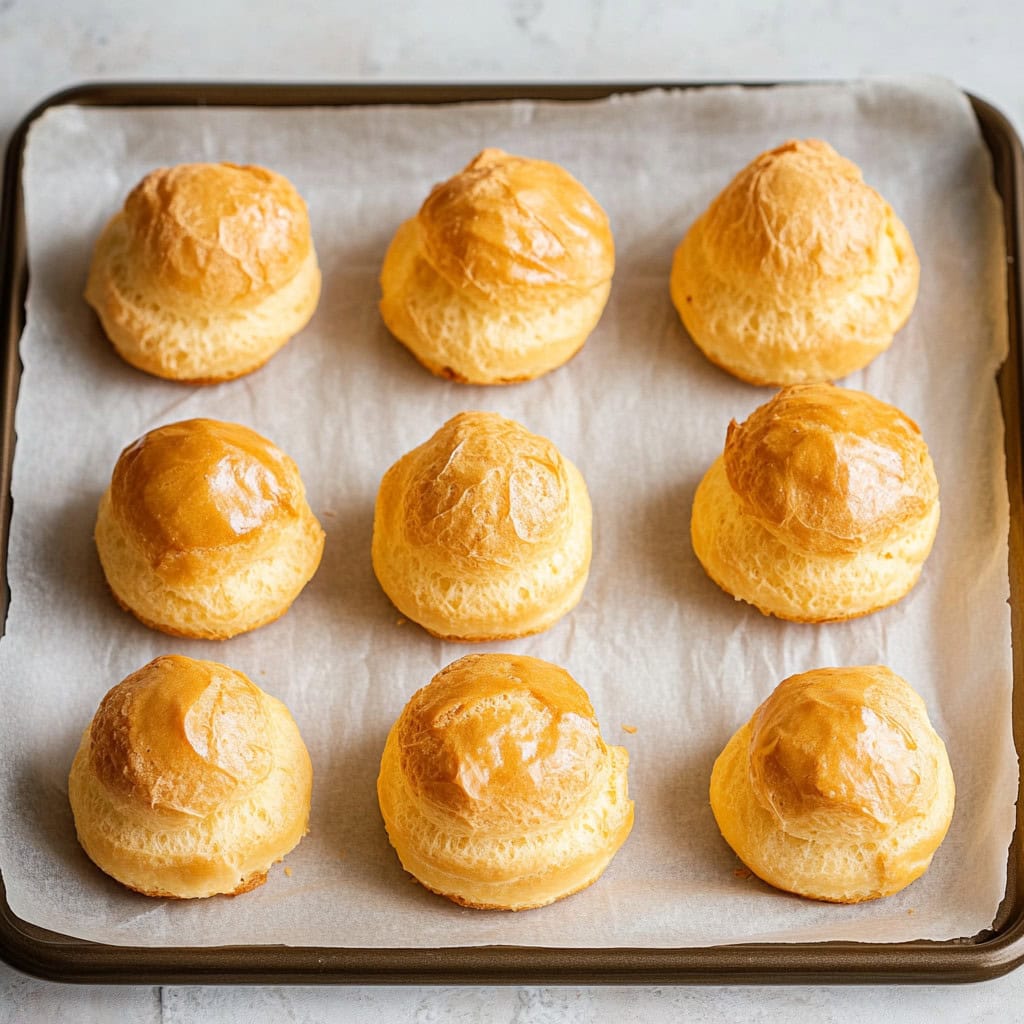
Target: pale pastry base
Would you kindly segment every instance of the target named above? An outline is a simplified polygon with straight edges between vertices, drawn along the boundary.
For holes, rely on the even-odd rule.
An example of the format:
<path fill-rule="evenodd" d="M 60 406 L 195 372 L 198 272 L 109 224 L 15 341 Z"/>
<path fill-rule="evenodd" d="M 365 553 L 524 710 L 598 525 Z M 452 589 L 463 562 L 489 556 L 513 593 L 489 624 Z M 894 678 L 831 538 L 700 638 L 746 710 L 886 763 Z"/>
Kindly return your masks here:
<path fill-rule="evenodd" d="M 539 908 L 580 891 L 598 879 L 632 829 L 634 811 L 627 790 L 628 755 L 622 747 L 609 747 L 608 767 L 596 781 L 588 799 L 571 820 L 548 829 L 497 836 L 466 832 L 453 822 L 450 830 L 422 813 L 401 772 L 394 729 L 385 747 L 378 784 L 378 797 L 387 832 L 404 868 L 428 889 L 465 907 L 514 911 Z"/>
<path fill-rule="evenodd" d="M 193 384 L 207 384 L 233 379 L 259 368 L 307 324 L 315 311 L 320 294 L 321 278 L 315 252 L 311 252 L 294 277 L 277 292 L 253 306 L 226 310 L 171 309 L 146 294 L 136 282 L 122 213 L 112 219 L 98 240 L 85 292 L 86 301 L 96 310 L 107 336 L 123 359 L 138 369 L 160 377 Z"/>
<path fill-rule="evenodd" d="M 711 466 L 697 490 L 692 508 L 691 535 L 693 550 L 710 578 L 727 593 L 758 608 L 762 613 L 797 622 L 821 622 L 840 621 L 862 616 L 893 604 L 909 592 L 918 579 L 935 537 L 940 516 L 938 500 L 926 516 L 888 543 L 847 557 L 817 555 L 789 548 L 751 516 L 745 515 L 726 475 L 724 462 L 721 456 Z"/>
<path fill-rule="evenodd" d="M 919 269 L 906 228 L 894 217 L 870 278 L 850 282 L 845 290 L 829 282 L 823 283 L 821 295 L 787 296 L 784 283 L 765 280 L 760 287 L 739 287 L 721 278 L 706 253 L 700 220 L 692 227 L 675 252 L 670 279 L 671 298 L 692 340 L 713 363 L 742 380 L 760 386 L 835 381 L 863 367 L 891 345 L 895 334 L 908 319 L 917 295 Z"/>
<path fill-rule="evenodd" d="M 106 579 L 117 602 L 149 627 L 176 636 L 203 639 L 225 639 L 269 623 L 284 614 L 317 570 L 324 546 L 324 532 L 307 506 L 302 515 L 283 525 L 274 541 L 255 556 L 229 554 L 203 578 L 169 581 L 160 575 L 126 534 L 113 514 L 109 488 L 101 500 L 95 533 L 98 554 Z"/>

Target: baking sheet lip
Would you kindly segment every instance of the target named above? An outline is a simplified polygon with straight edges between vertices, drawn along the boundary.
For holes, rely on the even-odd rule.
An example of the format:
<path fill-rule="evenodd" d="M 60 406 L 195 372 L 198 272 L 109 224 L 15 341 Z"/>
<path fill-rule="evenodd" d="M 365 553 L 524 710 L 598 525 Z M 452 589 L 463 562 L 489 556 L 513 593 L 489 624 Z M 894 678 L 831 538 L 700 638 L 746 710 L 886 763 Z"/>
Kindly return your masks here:
<path fill-rule="evenodd" d="M 363 948 L 282 946 L 137 947 L 100 944 L 41 929 L 17 917 L 9 906 L 0 870 L 0 959 L 28 974 L 54 981 L 109 983 L 345 983 L 417 984 L 484 983 L 783 983 L 974 982 L 997 977 L 1024 963 L 1024 893 L 1008 889 L 1003 927 L 959 940 L 900 943 L 765 943 L 649 949 L 496 946 Z M 691 89 L 727 85 L 759 89 L 816 82 L 733 82 L 441 83 L 111 82 L 86 83 L 60 90 L 35 106 L 17 125 L 6 150 L 0 220 L 0 313 L 4 318 L 0 429 L 0 564 L 5 584 L 15 403 L 20 364 L 17 349 L 24 318 L 25 263 L 21 171 L 25 145 L 32 123 L 54 106 L 288 106 L 466 102 L 511 99 L 585 100 L 648 89 Z M 1024 153 L 1011 123 L 997 107 L 967 92 L 993 158 L 990 133 L 1007 148 L 1002 187 L 1007 226 L 1010 363 L 1015 363 L 1020 391 L 1022 328 L 1020 313 L 1024 277 L 1019 259 L 1024 223 L 1022 192 Z M 1011 871 L 1022 854 L 1016 833 L 1010 847 Z"/>
<path fill-rule="evenodd" d="M 586 81 L 560 82 L 547 80 L 499 81 L 461 83 L 441 80 L 428 82 L 304 81 L 279 82 L 255 80 L 236 82 L 212 80 L 95 80 L 63 88 L 40 101 L 20 121 L 13 135 L 26 134 L 31 124 L 52 107 L 68 105 L 99 106 L 261 106 L 316 106 L 311 98 L 319 97 L 326 106 L 355 105 L 348 95 L 360 96 L 367 105 L 392 105 L 398 103 L 435 104 L 482 101 L 559 98 L 569 101 L 604 98 L 610 95 L 656 89 L 692 89 L 726 87 L 769 89 L 794 85 L 837 85 L 849 80 L 740 81 L 717 79 L 688 82 L 671 82 L 630 78 L 619 81 Z M 255 98 L 238 101 L 238 92 L 244 92 Z"/>
<path fill-rule="evenodd" d="M 98 944 L 37 942 L 7 962 L 23 972 L 52 981 L 133 984 L 308 984 L 313 982 L 340 984 L 678 984 L 789 984 L 966 983 L 989 980 L 1012 971 L 1021 962 L 1016 949 L 1021 937 L 1020 928 L 985 947 L 926 943 L 892 944 L 818 943 L 783 946 L 768 943 L 705 947 L 652 949 L 621 947 L 598 949 L 499 946 L 399 949 L 358 949 L 273 946 L 173 947 L 121 947 Z M 780 956 L 784 948 L 798 955 Z"/>

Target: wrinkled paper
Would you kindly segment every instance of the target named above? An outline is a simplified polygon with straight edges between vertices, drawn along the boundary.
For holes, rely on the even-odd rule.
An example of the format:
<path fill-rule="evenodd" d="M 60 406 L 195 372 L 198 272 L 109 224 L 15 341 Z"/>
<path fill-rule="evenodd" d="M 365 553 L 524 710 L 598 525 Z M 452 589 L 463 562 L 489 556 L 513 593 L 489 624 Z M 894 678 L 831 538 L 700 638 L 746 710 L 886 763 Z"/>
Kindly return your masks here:
<path fill-rule="evenodd" d="M 751 90 L 658 91 L 589 103 L 512 103 L 331 109 L 52 109 L 32 127 L 24 174 L 31 279 L 19 401 L 9 571 L 12 601 L 0 655 L 4 713 L 0 718 L 0 865 L 13 911 L 34 924 L 106 943 L 157 945 L 261 943 L 392 947 L 491 944 L 666 947 L 757 941 L 952 939 L 989 927 L 1003 894 L 1018 775 L 1012 738 L 1007 559 L 1008 501 L 995 374 L 1007 351 L 1002 218 L 987 154 L 965 96 L 945 82 L 918 80 Z M 911 319 L 890 350 L 844 382 L 899 406 L 922 426 L 941 480 L 942 526 L 920 585 L 895 607 L 851 623 L 811 627 L 772 620 L 722 594 L 704 575 L 688 543 L 689 511 L 696 484 L 721 449 L 730 418 L 741 419 L 771 395 L 713 368 L 688 339 L 668 298 L 672 249 L 715 194 L 756 154 L 791 137 L 823 137 L 858 164 L 908 225 L 922 260 L 921 293 Z M 628 747 L 635 830 L 598 884 L 550 908 L 517 915 L 462 909 L 412 884 L 389 847 L 376 804 L 375 780 L 387 730 L 410 695 L 443 666 L 478 647 L 440 642 L 400 617 L 376 584 L 369 559 L 374 495 L 385 468 L 460 409 L 500 411 L 553 440 L 583 471 L 594 501 L 593 571 L 579 607 L 542 636 L 481 648 L 529 653 L 565 666 L 590 693 L 608 741 Z M 226 662 L 289 705 L 310 749 L 316 774 L 310 833 L 261 889 L 234 899 L 174 902 L 135 896 L 96 870 L 76 844 L 65 779 L 81 733 L 107 689 L 158 654 L 174 652 Z M 916 686 L 947 743 L 958 787 L 956 816 L 928 874 L 897 897 L 853 907 L 820 904 L 777 892 L 746 874 L 720 837 L 706 798 L 712 762 L 729 737 L 784 676 L 816 667 L 884 662 Z M 536 381 L 495 390 L 432 378 L 388 335 L 377 312 L 379 266 L 394 230 L 438 183 L 488 145 L 565 164 L 609 211 L 618 253 L 609 308 L 583 351 L 565 367 Z M 116 356 L 81 297 L 93 242 L 132 186 L 152 167 L 195 160 L 257 162 L 288 175 L 308 201 L 325 286 L 313 323 L 255 375 L 222 385 L 191 388 L 135 372 Z M 245 423 L 270 438 L 297 461 L 328 540 L 320 572 L 281 621 L 224 643 L 181 641 L 147 629 L 116 607 L 105 587 L 91 539 L 96 507 L 121 448 L 150 428 L 198 415 Z"/>

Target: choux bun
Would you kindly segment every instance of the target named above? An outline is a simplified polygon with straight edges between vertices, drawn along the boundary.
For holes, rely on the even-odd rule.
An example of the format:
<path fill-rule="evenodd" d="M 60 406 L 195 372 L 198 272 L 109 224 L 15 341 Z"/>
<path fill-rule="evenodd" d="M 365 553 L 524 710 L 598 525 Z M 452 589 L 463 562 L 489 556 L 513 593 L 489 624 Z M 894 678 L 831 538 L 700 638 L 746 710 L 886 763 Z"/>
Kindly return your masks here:
<path fill-rule="evenodd" d="M 691 518 L 692 547 L 710 578 L 726 591 L 769 615 L 801 622 L 837 621 L 864 615 L 896 602 L 916 584 L 935 537 L 939 519 L 938 486 L 930 455 L 917 425 L 899 410 L 863 392 L 825 385 L 796 385 L 784 389 L 741 424 L 730 423 L 723 455 L 714 462 L 696 491 Z"/>
<path fill-rule="evenodd" d="M 194 898 L 246 892 L 264 883 L 269 868 L 293 849 L 307 830 L 312 780 L 311 762 L 292 716 L 282 703 L 260 690 L 242 674 L 218 663 L 165 655 L 134 672 L 107 693 L 83 737 L 69 775 L 69 797 L 80 843 L 87 854 L 105 873 L 143 895 L 167 898 Z"/>
<path fill-rule="evenodd" d="M 387 252 L 381 274 L 381 314 L 388 328 L 432 374 L 472 384 L 500 384 L 531 379 L 562 365 L 578 351 L 599 320 L 609 294 L 614 265 L 613 241 L 607 218 L 599 204 L 577 180 L 555 163 L 513 156 L 494 148 L 481 151 L 461 172 L 433 189 L 416 216 L 401 225 Z"/>
<path fill-rule="evenodd" d="M 480 641 L 521 637 L 547 629 L 576 605 L 586 583 L 591 557 L 591 503 L 581 474 L 550 441 L 531 433 L 517 422 L 489 412 L 463 412 L 445 423 L 430 439 L 401 458 L 384 474 L 376 501 L 372 546 L 373 567 L 381 586 L 399 611 L 434 635 L 447 640 Z"/>
<path fill-rule="evenodd" d="M 861 170 L 823 141 L 790 141 L 761 155 L 739 173 L 689 230 L 676 251 L 671 274 L 671 297 L 692 339 L 711 361 L 749 383 L 779 385 L 836 380 L 864 366 L 888 347 L 909 316 L 918 293 L 919 263 L 908 232 L 886 201 L 863 181 Z"/>
<path fill-rule="evenodd" d="M 235 378 L 258 368 L 308 323 L 317 305 L 321 280 L 305 203 L 287 179 L 261 167 L 198 163 L 158 169 L 147 175 L 128 196 L 123 209 L 107 224 L 96 245 L 85 294 L 117 352 L 131 365 L 160 377 L 193 383 L 209 383 Z"/>
<path fill-rule="evenodd" d="M 855 903 L 897 893 L 925 872 L 950 823 L 954 804 L 954 781 L 944 744 L 931 727 L 923 701 L 903 679 L 881 666 L 818 669 L 784 680 L 729 742 L 713 767 L 710 788 L 711 806 L 724 838 L 749 869 L 774 887 L 828 902 Z"/>
<path fill-rule="evenodd" d="M 378 781 L 378 798 L 388 834 L 404 868 L 429 890 L 465 906 L 481 909 L 521 910 L 544 906 L 587 887 L 599 877 L 631 831 L 634 808 L 627 791 L 628 755 L 624 748 L 605 745 L 587 693 L 563 669 L 539 659 L 513 655 L 485 654 L 465 656 L 441 671 L 411 698 L 388 736 Z"/>
<path fill-rule="evenodd" d="M 304 487 L 295 463 L 267 440 L 244 426 L 197 418 L 164 426 L 146 434 L 122 451 L 99 507 L 95 537 L 101 565 L 116 601 L 146 625 L 176 636 L 210 639 L 225 639 L 273 621 L 286 611 L 319 566 L 325 535 L 307 504 Z"/>

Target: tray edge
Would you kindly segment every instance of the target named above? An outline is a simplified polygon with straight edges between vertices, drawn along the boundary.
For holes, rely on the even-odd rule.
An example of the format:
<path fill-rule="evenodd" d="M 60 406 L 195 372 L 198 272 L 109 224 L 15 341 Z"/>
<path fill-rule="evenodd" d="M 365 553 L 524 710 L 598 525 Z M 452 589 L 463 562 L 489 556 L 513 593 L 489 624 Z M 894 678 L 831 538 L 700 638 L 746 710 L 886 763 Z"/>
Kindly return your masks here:
<path fill-rule="evenodd" d="M 582 949 L 500 946 L 429 949 L 256 946 L 186 947 L 134 947 L 99 944 L 40 929 L 17 917 L 9 907 L 0 871 L 0 959 L 28 974 L 52 981 L 139 984 L 368 984 L 586 984 L 974 982 L 996 978 L 1024 962 L 1024 866 L 1024 853 L 1017 837 L 1024 835 L 1024 809 L 1018 800 L 1016 833 L 1009 852 L 1007 895 L 992 930 L 970 939 L 949 942 L 756 944 L 662 949 Z M 20 363 L 17 345 L 24 323 L 24 300 L 27 281 L 21 167 L 29 129 L 51 107 L 70 104 L 97 106 L 289 106 L 458 102 L 515 99 L 585 100 L 654 88 L 689 89 L 720 85 L 764 88 L 808 82 L 651 82 L 610 83 L 428 84 L 347 83 L 95 82 L 60 90 L 37 104 L 18 124 L 7 146 L 0 211 L 0 310 L 7 327 L 0 375 L 0 564 L 7 608 L 6 553 L 12 503 L 10 487 L 15 439 L 14 419 Z M 1022 478 L 1021 406 L 1024 338 L 1024 150 L 1009 120 L 997 107 L 967 92 L 992 159 L 996 187 L 1002 197 L 1006 232 L 1009 356 L 998 378 L 1007 436 L 1007 475 L 1020 493 Z M 1024 516 L 1010 516 L 1010 565 L 1024 565 Z M 1014 737 L 1018 752 L 1024 749 L 1024 685 L 1014 685 Z M 1024 600 L 1011 602 L 1015 634 L 1024 637 Z M 1014 679 L 1024 681 L 1024 644 L 1014 646 Z"/>

